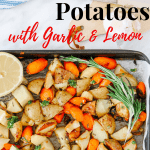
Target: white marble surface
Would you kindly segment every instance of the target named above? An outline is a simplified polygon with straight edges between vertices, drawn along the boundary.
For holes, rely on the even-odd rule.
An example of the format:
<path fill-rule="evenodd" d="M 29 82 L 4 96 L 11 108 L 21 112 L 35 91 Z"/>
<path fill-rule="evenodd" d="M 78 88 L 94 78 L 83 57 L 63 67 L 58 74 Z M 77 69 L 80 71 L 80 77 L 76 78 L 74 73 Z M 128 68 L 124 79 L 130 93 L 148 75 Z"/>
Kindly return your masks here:
<path fill-rule="evenodd" d="M 13 8 L 4 10 L 0 10 L 0 50 L 35 50 L 39 49 L 47 50 L 52 50 L 56 49 L 60 50 L 69 49 L 67 43 L 57 42 L 53 42 L 52 40 L 47 48 L 48 49 L 43 49 L 42 46 L 43 42 L 44 42 L 43 38 L 43 34 L 47 27 L 52 26 L 53 28 L 54 33 L 63 34 L 67 35 L 68 33 L 68 27 L 71 20 L 71 12 L 67 13 L 63 15 L 64 20 L 60 21 L 56 20 L 57 16 L 57 7 L 56 3 L 62 2 L 64 3 L 68 3 L 70 6 L 70 10 L 74 7 L 80 7 L 84 9 L 85 5 L 92 2 L 92 0 L 37 0 L 30 0 L 27 2 L 19 5 Z M 18 41 L 14 43 L 8 41 L 8 38 L 10 34 L 14 34 L 16 35 L 21 34 L 21 30 L 26 30 L 28 26 L 33 26 L 33 24 L 38 21 L 39 22 L 39 26 L 37 30 L 37 35 L 38 33 L 39 38 L 36 42 L 30 41 L 29 41 L 25 44 L 22 43 L 22 41 Z M 123 49 L 140 51 L 144 53 L 150 58 L 150 31 L 147 32 L 143 34 L 144 38 L 140 41 L 136 40 L 134 40 L 131 42 L 124 42 L 122 46 L 120 47 Z M 105 35 L 101 35 L 93 42 L 92 43 L 88 41 L 81 42 L 80 45 L 84 45 L 86 49 L 117 49 L 117 44 L 110 41 L 103 43 L 103 41 L 105 37 Z"/>

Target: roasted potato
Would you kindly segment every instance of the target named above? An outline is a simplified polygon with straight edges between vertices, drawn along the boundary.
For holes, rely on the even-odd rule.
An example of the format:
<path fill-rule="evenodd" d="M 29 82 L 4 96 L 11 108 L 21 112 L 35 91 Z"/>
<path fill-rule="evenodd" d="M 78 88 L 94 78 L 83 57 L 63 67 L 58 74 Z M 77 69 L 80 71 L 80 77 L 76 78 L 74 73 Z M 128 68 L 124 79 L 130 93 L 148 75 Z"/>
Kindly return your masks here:
<path fill-rule="evenodd" d="M 88 101 L 92 101 L 93 99 L 93 95 L 88 91 L 84 91 L 81 95 L 81 97 L 83 97 Z"/>
<path fill-rule="evenodd" d="M 20 85 L 22 86 L 19 86 L 16 90 L 12 92 L 12 94 L 20 104 L 23 108 L 28 102 L 28 101 L 33 100 L 34 100 L 33 96 L 32 95 L 24 85 Z"/>
<path fill-rule="evenodd" d="M 53 102 L 52 100 L 52 103 L 62 106 L 64 106 L 66 102 L 67 102 L 73 97 L 69 92 L 65 91 L 58 91 L 56 94 L 56 98 Z"/>
<path fill-rule="evenodd" d="M 122 102 L 118 100 L 112 98 L 111 100 L 115 107 L 118 103 Z"/>
<path fill-rule="evenodd" d="M 14 138 L 15 143 L 16 142 L 21 138 L 22 132 L 22 125 L 21 121 L 17 121 L 19 122 L 14 123 L 13 128 L 10 128 L 10 131 Z"/>
<path fill-rule="evenodd" d="M 107 114 L 105 115 L 97 121 L 99 121 L 99 122 L 105 130 L 106 131 L 110 134 L 114 133 L 116 125 L 115 120 L 110 114 Z"/>
<path fill-rule="evenodd" d="M 129 117 L 129 111 L 125 105 L 121 102 L 117 104 L 116 107 L 116 111 L 118 115 L 124 118 L 128 119 Z"/>
<path fill-rule="evenodd" d="M 94 122 L 92 134 L 92 136 L 100 142 L 103 142 L 105 140 L 103 139 L 108 139 L 108 137 L 109 139 L 108 134 L 96 119 Z"/>
<path fill-rule="evenodd" d="M 25 146 L 21 149 L 24 150 L 31 150 L 31 145 L 30 144 Z"/>
<path fill-rule="evenodd" d="M 0 117 L 1 115 L 0 119 L 0 123 L 5 126 L 7 127 L 8 119 L 9 118 L 12 116 L 9 114 L 4 110 L 0 109 Z"/>
<path fill-rule="evenodd" d="M 56 68 L 63 68 L 63 66 L 61 62 L 60 62 L 58 58 L 54 58 L 54 60 L 53 60 L 48 68 L 51 72 L 53 76 L 55 73 Z"/>
<path fill-rule="evenodd" d="M 80 135 L 80 129 L 81 131 L 80 127 L 77 128 L 72 131 L 73 132 L 67 133 L 67 134 L 69 138 L 69 141 L 72 142 L 76 140 Z"/>
<path fill-rule="evenodd" d="M 85 91 L 87 91 L 90 87 L 90 85 L 91 79 L 79 79 L 81 80 L 77 80 L 77 96 L 81 96 L 81 94 Z"/>
<path fill-rule="evenodd" d="M 95 67 L 87 67 L 81 74 L 80 78 L 90 78 L 99 71 L 99 69 Z"/>
<path fill-rule="evenodd" d="M 142 123 L 144 122 L 137 120 L 134 125 L 131 132 L 135 132 L 139 130 L 139 128 L 144 124 Z"/>
<path fill-rule="evenodd" d="M 89 102 L 85 104 L 82 108 L 82 111 L 85 112 L 92 114 L 90 115 L 95 115 L 96 105 L 96 101 L 92 101 L 94 102 Z"/>
<path fill-rule="evenodd" d="M 44 119 L 44 117 L 43 117 L 41 109 L 39 100 L 35 101 L 34 100 L 31 104 L 27 104 L 25 107 L 25 113 L 30 119 L 34 121 L 36 125 L 39 125 Z"/>
<path fill-rule="evenodd" d="M 54 83 L 54 81 L 51 71 L 48 71 L 46 75 L 44 86 L 46 89 L 50 88 Z"/>
<path fill-rule="evenodd" d="M 108 150 L 104 145 L 103 143 L 100 143 L 97 149 L 98 150 Z"/>
<path fill-rule="evenodd" d="M 86 130 L 76 141 L 76 143 L 80 146 L 81 150 L 85 150 L 87 148 L 90 138 L 90 132 Z"/>
<path fill-rule="evenodd" d="M 127 126 L 124 127 L 120 129 L 120 130 L 116 132 L 111 135 L 112 138 L 118 141 L 123 141 L 128 140 L 133 137 L 132 133 L 128 133 L 128 136 L 127 134 L 128 130 Z"/>
<path fill-rule="evenodd" d="M 122 148 L 121 144 L 117 141 L 113 139 L 105 139 L 104 141 L 107 147 L 111 149 L 109 150 L 122 150 Z"/>
<path fill-rule="evenodd" d="M 16 148 L 16 147 L 12 145 L 10 148 L 10 150 L 18 150 L 18 148 Z"/>
<path fill-rule="evenodd" d="M 72 149 L 70 150 L 81 150 L 79 146 L 80 145 L 72 145 Z"/>
<path fill-rule="evenodd" d="M 0 101 L 0 106 L 2 109 L 7 107 L 6 106 L 4 102 L 2 101 Z"/>
<path fill-rule="evenodd" d="M 47 140 L 46 136 L 43 136 L 34 134 L 34 135 L 31 136 L 31 143 L 32 143 L 37 146 L 41 144 L 45 141 Z"/>
<path fill-rule="evenodd" d="M 65 128 L 66 132 L 70 133 L 75 129 L 79 127 L 80 127 L 80 123 L 76 120 L 72 121 L 70 121 L 69 124 L 67 124 Z"/>
<path fill-rule="evenodd" d="M 57 68 L 55 72 L 55 84 L 58 84 L 63 83 L 64 80 L 68 80 L 67 81 L 70 79 L 74 80 L 76 78 L 74 74 L 69 71 L 62 68 Z"/>
<path fill-rule="evenodd" d="M 29 118 L 24 112 L 21 119 L 21 122 L 24 127 L 25 126 L 33 126 L 34 125 L 34 121 Z"/>
<path fill-rule="evenodd" d="M 124 150 L 136 150 L 137 149 L 137 145 L 135 140 L 133 139 L 130 140 L 122 146 Z"/>
<path fill-rule="evenodd" d="M 106 87 L 102 87 L 100 88 L 94 89 L 89 91 L 93 96 L 94 99 L 108 99 L 109 98 L 108 94 L 109 92 L 107 88 Z"/>
<path fill-rule="evenodd" d="M 17 102 L 15 98 L 11 99 L 9 102 L 8 100 L 7 106 L 7 110 L 10 112 L 14 113 L 18 113 L 22 111 L 23 110 L 19 103 Z"/>
<path fill-rule="evenodd" d="M 65 90 L 67 88 L 68 84 L 68 80 L 63 80 L 63 83 L 55 84 L 54 85 L 57 90 Z"/>
<path fill-rule="evenodd" d="M 131 86 L 137 86 L 138 84 L 138 83 L 135 77 L 132 75 L 128 73 L 122 73 L 124 74 L 119 74 L 117 75 L 120 79 L 121 77 L 123 81 L 129 86 L 130 86 L 129 83 L 130 81 Z"/>
<path fill-rule="evenodd" d="M 71 145 L 67 144 L 63 146 L 58 150 L 71 150 L 70 146 Z"/>
<path fill-rule="evenodd" d="M 2 150 L 4 146 L 4 144 L 8 143 L 10 140 L 11 139 L 8 139 L 0 137 L 0 150 Z"/>
<path fill-rule="evenodd" d="M 114 72 L 116 76 L 118 74 L 129 73 L 119 64 L 117 64 L 117 65 Z"/>
<path fill-rule="evenodd" d="M 24 77 L 23 76 L 22 83 L 24 85 L 28 85 L 28 80 Z"/>
<path fill-rule="evenodd" d="M 9 137 L 9 132 L 8 128 L 0 124 L 0 136 L 1 138 L 5 138 L 8 139 Z"/>
<path fill-rule="evenodd" d="M 110 100 L 99 99 L 98 101 L 97 99 L 96 108 L 96 113 L 98 117 L 101 117 L 108 113 L 109 113 L 110 109 L 112 106 L 112 104 Z"/>
<path fill-rule="evenodd" d="M 44 122 L 39 125 L 38 126 L 35 131 L 36 134 L 43 136 L 50 137 L 55 129 L 57 124 L 56 120 L 52 119 L 51 120 Z"/>
<path fill-rule="evenodd" d="M 41 145 L 41 149 L 39 150 L 55 150 L 53 145 L 52 144 L 49 139 L 46 139 Z"/>
<path fill-rule="evenodd" d="M 39 95 L 40 92 L 44 83 L 45 79 L 39 78 L 37 79 L 35 79 L 31 81 L 28 85 L 28 90 L 35 94 Z"/>

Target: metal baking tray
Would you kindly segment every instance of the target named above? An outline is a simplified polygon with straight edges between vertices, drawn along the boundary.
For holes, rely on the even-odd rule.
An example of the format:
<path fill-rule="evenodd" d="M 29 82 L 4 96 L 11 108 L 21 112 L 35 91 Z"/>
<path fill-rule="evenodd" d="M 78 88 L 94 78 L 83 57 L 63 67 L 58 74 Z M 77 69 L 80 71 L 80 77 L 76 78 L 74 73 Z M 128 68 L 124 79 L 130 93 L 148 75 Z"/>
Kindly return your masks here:
<path fill-rule="evenodd" d="M 42 57 L 47 58 L 50 64 L 50 62 L 54 57 L 58 57 L 61 55 L 66 56 L 66 57 L 71 55 L 82 58 L 88 59 L 91 57 L 101 56 L 105 56 L 110 57 L 115 59 L 119 62 L 128 62 L 128 61 L 133 64 L 134 63 L 135 65 L 136 61 L 142 61 L 147 63 L 149 67 L 150 62 L 148 58 L 142 53 L 137 51 L 125 50 L 82 50 L 39 50 L 25 50 L 23 51 L 6 51 L 4 52 L 8 52 L 14 55 L 20 59 L 24 67 L 24 76 L 30 81 L 33 79 L 37 78 L 42 77 L 44 78 L 47 71 L 47 69 L 46 69 L 38 74 L 32 77 L 26 73 L 26 70 L 25 70 L 28 63 L 33 61 L 35 59 Z M 145 127 L 147 131 L 146 132 L 143 136 L 145 136 L 144 144 L 143 141 L 140 140 L 142 139 L 138 139 L 137 143 L 140 143 L 140 148 L 139 146 L 138 150 L 149 150 L 149 126 L 149 116 L 146 124 Z M 51 142 L 53 143 L 56 150 L 59 149 L 59 145 L 60 146 L 56 139 L 55 135 L 53 134 L 51 139 L 50 137 Z M 0 98 L 0 102 L 1 100 L 6 102 L 12 98 L 11 94 L 7 95 L 7 96 Z M 149 97 L 149 86 L 150 84 L 148 82 L 147 93 L 148 99 Z M 149 112 L 149 106 L 147 106 L 147 112 Z M 34 94 L 35 99 L 37 99 L 39 98 L 35 95 Z M 148 76 L 150 75 L 149 72 L 147 72 Z M 147 99 L 147 104 L 149 104 L 149 102 Z M 63 124 L 58 125 L 61 126 L 63 126 Z"/>

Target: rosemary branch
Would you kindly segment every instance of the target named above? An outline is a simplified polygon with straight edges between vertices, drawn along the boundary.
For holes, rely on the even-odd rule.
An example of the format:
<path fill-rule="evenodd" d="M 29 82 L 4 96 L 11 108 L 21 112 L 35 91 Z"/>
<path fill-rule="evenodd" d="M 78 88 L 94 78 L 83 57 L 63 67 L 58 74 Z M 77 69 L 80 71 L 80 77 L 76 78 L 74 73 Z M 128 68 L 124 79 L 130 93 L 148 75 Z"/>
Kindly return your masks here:
<path fill-rule="evenodd" d="M 106 79 L 110 80 L 113 84 L 113 86 L 109 85 L 108 87 L 109 93 L 108 95 L 124 103 L 124 104 L 127 108 L 129 111 L 129 116 L 128 129 L 128 133 L 130 133 L 135 123 L 138 119 L 141 112 L 141 102 L 138 102 L 140 101 L 134 99 L 134 93 L 133 88 L 130 89 L 124 81 L 118 77 L 110 70 L 98 64 L 92 58 L 89 61 L 78 58 L 73 56 L 67 57 L 65 57 L 61 56 L 62 60 L 65 61 L 77 62 L 82 63 L 86 63 L 87 65 L 91 67 L 95 67 L 103 71 L 105 76 L 104 79 Z M 133 119 L 134 117 L 134 121 Z"/>

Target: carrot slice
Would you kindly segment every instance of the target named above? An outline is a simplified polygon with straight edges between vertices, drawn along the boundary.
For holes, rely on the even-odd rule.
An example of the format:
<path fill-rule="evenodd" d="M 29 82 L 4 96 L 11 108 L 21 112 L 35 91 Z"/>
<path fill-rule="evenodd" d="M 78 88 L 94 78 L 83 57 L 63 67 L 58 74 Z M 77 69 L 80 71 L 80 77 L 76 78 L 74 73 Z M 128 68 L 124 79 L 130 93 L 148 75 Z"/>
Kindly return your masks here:
<path fill-rule="evenodd" d="M 94 120 L 92 116 L 88 113 L 84 113 L 83 115 L 83 119 L 82 124 L 85 129 L 89 131 L 91 131 L 93 128 Z"/>
<path fill-rule="evenodd" d="M 98 64 L 108 69 L 115 69 L 117 65 L 117 64 L 116 60 L 111 58 L 105 57 L 97 57 L 93 59 L 95 60 L 94 61 Z"/>
<path fill-rule="evenodd" d="M 138 95 L 142 98 L 145 98 L 146 96 L 146 88 L 144 83 L 143 82 L 139 82 L 136 88 L 137 90 Z"/>
<path fill-rule="evenodd" d="M 147 116 L 145 112 L 143 110 L 139 116 L 139 119 L 137 120 L 144 122 L 146 120 L 146 116 Z"/>
<path fill-rule="evenodd" d="M 79 71 L 75 63 L 71 62 L 64 62 L 64 68 L 67 70 L 71 72 L 77 77 L 79 76 Z"/>
<path fill-rule="evenodd" d="M 98 140 L 93 138 L 94 139 L 91 139 L 88 145 L 87 150 L 97 150 L 97 148 L 99 145 L 99 141 Z"/>
<path fill-rule="evenodd" d="M 79 63 L 79 68 L 78 66 L 79 70 L 80 73 L 83 71 L 87 68 L 87 64 L 83 63 Z"/>
<path fill-rule="evenodd" d="M 40 97 L 43 102 L 44 100 L 52 102 L 51 101 L 53 100 L 54 96 L 53 90 L 49 88 L 49 89 L 44 88 L 41 90 Z"/>
<path fill-rule="evenodd" d="M 58 123 L 60 123 L 62 120 L 64 116 L 64 112 L 61 113 L 56 115 L 54 118 L 57 122 Z"/>
<path fill-rule="evenodd" d="M 96 85 L 97 84 L 98 84 L 102 82 L 103 78 L 100 77 L 105 77 L 105 75 L 98 72 L 92 77 L 92 82 L 94 80 Z"/>
<path fill-rule="evenodd" d="M 76 88 L 70 86 L 68 87 L 67 87 L 66 91 L 69 92 L 73 97 L 76 93 Z"/>
<path fill-rule="evenodd" d="M 67 114 L 71 114 L 70 111 L 71 107 L 74 106 L 74 105 L 68 102 L 64 105 L 64 113 Z"/>
<path fill-rule="evenodd" d="M 72 108 L 71 106 L 70 112 L 73 118 L 80 122 L 84 121 L 83 120 L 83 115 L 82 111 L 79 107 L 75 106 L 73 106 Z"/>
<path fill-rule="evenodd" d="M 106 79 L 105 79 L 100 83 L 99 87 L 104 87 L 110 85 L 112 82 Z"/>
<path fill-rule="evenodd" d="M 80 106 L 81 106 L 86 103 L 86 99 L 82 97 L 74 97 L 68 101 L 75 105 Z"/>
<path fill-rule="evenodd" d="M 22 134 L 22 138 L 25 143 L 29 143 L 31 141 L 31 137 L 33 133 L 33 130 L 31 126 L 27 126 L 24 130 Z"/>
<path fill-rule="evenodd" d="M 28 74 L 34 74 L 38 73 L 46 68 L 48 64 L 48 61 L 47 60 L 43 58 L 40 58 L 34 61 L 28 65 L 26 70 Z"/>

